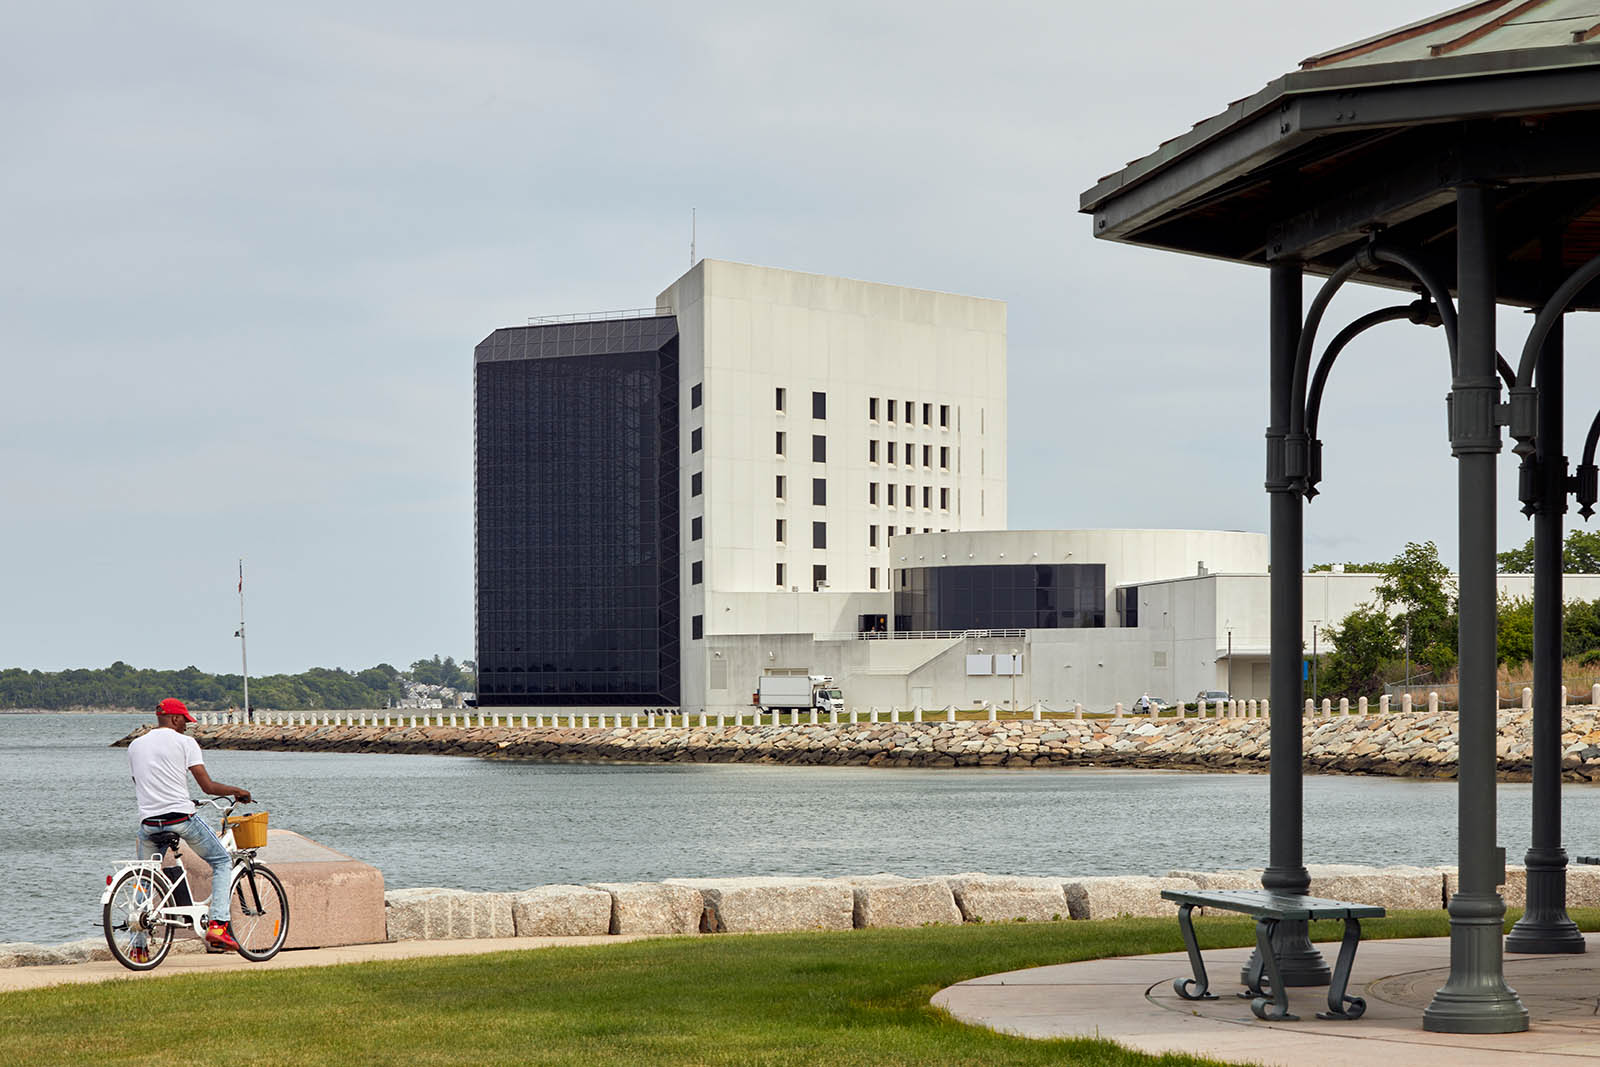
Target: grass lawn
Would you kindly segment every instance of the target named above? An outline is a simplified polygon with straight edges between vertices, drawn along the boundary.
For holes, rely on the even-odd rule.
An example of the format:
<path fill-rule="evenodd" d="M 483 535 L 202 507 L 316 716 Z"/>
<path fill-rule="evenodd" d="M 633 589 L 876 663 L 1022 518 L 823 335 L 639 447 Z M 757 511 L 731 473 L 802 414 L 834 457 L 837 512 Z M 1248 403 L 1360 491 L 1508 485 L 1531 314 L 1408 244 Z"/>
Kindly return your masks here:
<path fill-rule="evenodd" d="M 1175 920 L 1129 920 L 747 936 L 689 937 L 603 946 L 74 985 L 0 995 L 0 1030 L 10 1064 L 144 1063 L 177 1064 L 467 1063 L 675 1065 L 1200 1064 L 1213 1062 L 1191 1057 L 1142 1055 L 1101 1040 L 1037 1041 L 1008 1037 L 955 1022 L 928 1004 L 936 990 L 973 976 L 1052 963 L 1182 949 Z M 1442 912 L 1405 914 L 1364 924 L 1367 937 L 1438 936 L 1449 930 Z M 1252 944 L 1254 930 L 1246 920 L 1209 916 L 1197 926 L 1204 948 Z M 1600 929 L 1600 910 L 1573 914 L 1584 929 Z M 1339 924 L 1315 924 L 1316 940 L 1337 940 Z"/>

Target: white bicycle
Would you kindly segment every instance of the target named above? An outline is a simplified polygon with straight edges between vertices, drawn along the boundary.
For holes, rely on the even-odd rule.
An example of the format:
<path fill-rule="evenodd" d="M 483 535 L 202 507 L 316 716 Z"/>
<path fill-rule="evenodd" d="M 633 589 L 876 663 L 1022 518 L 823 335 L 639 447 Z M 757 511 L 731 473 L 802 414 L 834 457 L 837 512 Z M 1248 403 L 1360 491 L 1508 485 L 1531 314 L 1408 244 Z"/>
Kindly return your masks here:
<path fill-rule="evenodd" d="M 188 927 L 203 939 L 209 918 L 209 901 L 192 901 L 186 871 L 179 859 L 174 876 L 161 862 L 167 848 L 177 857 L 181 839 L 175 831 L 160 831 L 150 837 L 163 851 L 150 859 L 126 862 L 108 880 L 102 900 L 105 936 L 112 955 L 126 968 L 138 971 L 152 970 L 167 957 L 177 927 Z M 237 849 L 228 817 L 239 802 L 230 798 L 214 798 L 200 802 L 222 809 L 219 837 L 234 859 L 230 889 L 231 928 L 241 956 L 250 961 L 266 961 L 278 953 L 286 941 L 289 924 L 289 904 L 281 881 L 275 873 L 255 860 L 256 849 Z"/>

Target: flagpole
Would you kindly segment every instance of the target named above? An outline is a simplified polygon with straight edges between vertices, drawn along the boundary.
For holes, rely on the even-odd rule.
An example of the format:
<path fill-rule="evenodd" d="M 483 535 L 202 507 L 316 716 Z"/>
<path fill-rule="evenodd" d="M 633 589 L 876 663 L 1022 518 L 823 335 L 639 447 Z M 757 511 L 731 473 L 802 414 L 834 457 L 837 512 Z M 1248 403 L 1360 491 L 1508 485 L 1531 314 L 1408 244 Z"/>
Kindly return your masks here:
<path fill-rule="evenodd" d="M 243 587 L 242 557 L 239 561 L 239 579 L 238 588 L 241 617 L 238 635 L 241 641 L 241 659 L 243 679 L 244 719 L 247 723 L 252 720 L 248 688 L 248 672 L 245 627 L 245 609 Z"/>

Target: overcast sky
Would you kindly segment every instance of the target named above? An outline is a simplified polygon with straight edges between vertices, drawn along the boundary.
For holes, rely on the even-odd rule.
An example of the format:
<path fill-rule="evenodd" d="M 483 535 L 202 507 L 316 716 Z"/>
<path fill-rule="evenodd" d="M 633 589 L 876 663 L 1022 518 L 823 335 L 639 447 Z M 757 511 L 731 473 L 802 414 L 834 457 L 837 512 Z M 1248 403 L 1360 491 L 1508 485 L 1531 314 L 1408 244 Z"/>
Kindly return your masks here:
<path fill-rule="evenodd" d="M 689 211 L 698 208 L 700 255 L 997 298 L 1009 301 L 1011 527 L 1225 527 L 1262 531 L 1266 272 L 1095 242 L 1077 199 L 1093 182 L 1320 51 L 1440 10 L 1441 0 L 1294 6 L 1263 0 L 1084 5 L 1059 3 L 636 4 L 422 3 L 109 5 L 66 2 L 0 11 L 4 418 L 0 422 L 0 665 L 53 669 L 110 664 L 238 670 L 236 558 L 245 557 L 252 674 L 472 654 L 471 348 L 488 331 L 539 314 L 645 306 L 688 265 Z M 1390 558 L 1408 539 L 1434 539 L 1455 560 L 1455 475 L 1444 432 L 1445 353 L 1436 333 L 1393 324 L 1346 355 L 1324 405 L 1325 485 L 1307 514 L 1308 560 Z M 1598 395 L 1593 326 L 1569 327 L 1571 422 L 1586 425 Z M 1501 545 L 1525 541 L 1509 451 L 1501 463 Z M 1341 323 L 1387 297 L 1358 290 L 1334 306 Z"/>

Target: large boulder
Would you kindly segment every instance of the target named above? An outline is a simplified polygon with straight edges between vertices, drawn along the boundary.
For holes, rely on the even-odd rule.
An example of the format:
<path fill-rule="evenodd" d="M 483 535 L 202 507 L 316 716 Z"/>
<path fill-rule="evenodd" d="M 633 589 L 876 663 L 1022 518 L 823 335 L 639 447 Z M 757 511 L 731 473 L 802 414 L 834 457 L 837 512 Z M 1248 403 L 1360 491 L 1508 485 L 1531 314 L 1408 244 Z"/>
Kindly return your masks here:
<path fill-rule="evenodd" d="M 1119 916 L 1164 917 L 1176 914 L 1175 905 L 1161 897 L 1162 890 L 1195 890 L 1200 887 L 1189 878 L 1136 876 L 1088 877 L 1065 881 L 1062 886 L 1072 918 L 1076 920 L 1113 918 Z"/>
<path fill-rule="evenodd" d="M 1404 866 L 1378 868 L 1357 865 L 1313 864 L 1306 867 L 1311 877 L 1310 895 L 1320 897 L 1381 906 L 1391 910 L 1433 910 L 1443 907 L 1445 879 L 1440 869 Z"/>
<path fill-rule="evenodd" d="M 587 888 L 607 892 L 611 901 L 609 933 L 614 934 L 693 934 L 700 930 L 704 905 L 701 891 L 687 886 L 656 883 L 637 882 L 633 883 L 595 883 Z"/>
<path fill-rule="evenodd" d="M 513 921 L 517 937 L 604 935 L 610 932 L 612 913 L 612 896 L 604 890 L 575 885 L 545 885 L 514 894 L 511 899 Z"/>
<path fill-rule="evenodd" d="M 956 904 L 966 922 L 1048 921 L 1064 919 L 1069 916 L 1069 908 L 1059 879 L 993 875 L 976 872 L 947 876 L 944 880 L 951 890 Z"/>
<path fill-rule="evenodd" d="M 838 878 L 853 890 L 853 922 L 855 927 L 917 927 L 932 924 L 960 924 L 963 919 L 949 884 L 941 878 L 910 879 L 890 874 Z"/>
<path fill-rule="evenodd" d="M 388 911 L 387 940 L 505 938 L 515 936 L 511 893 L 477 893 L 437 887 L 392 890 L 385 895 Z"/>
<path fill-rule="evenodd" d="M 705 932 L 769 932 L 811 930 L 847 930 L 854 927 L 854 895 L 851 887 L 837 881 L 817 878 L 740 877 L 669 879 L 666 884 L 696 889 L 701 893 L 706 911 Z"/>
<path fill-rule="evenodd" d="M 270 829 L 266 846 L 257 852 L 257 860 L 271 869 L 282 881 L 289 905 L 290 923 L 285 948 L 327 947 L 378 942 L 387 939 L 383 875 L 379 870 L 292 831 Z M 194 900 L 207 900 L 211 891 L 210 867 L 185 846 L 181 853 Z"/>

